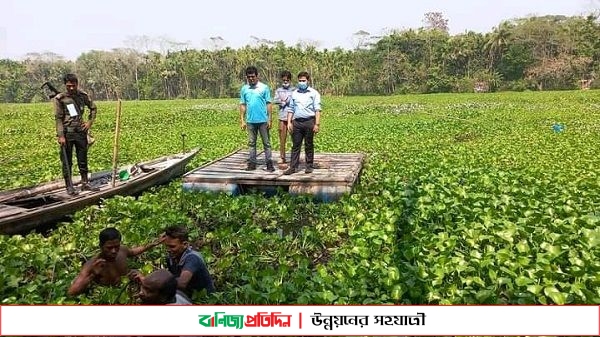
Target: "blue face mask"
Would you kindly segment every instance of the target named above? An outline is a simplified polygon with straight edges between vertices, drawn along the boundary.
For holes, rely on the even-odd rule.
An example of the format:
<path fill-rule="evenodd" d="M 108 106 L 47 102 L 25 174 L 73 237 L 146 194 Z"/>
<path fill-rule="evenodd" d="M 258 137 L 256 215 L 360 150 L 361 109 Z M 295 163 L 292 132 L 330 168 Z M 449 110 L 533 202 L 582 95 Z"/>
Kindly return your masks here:
<path fill-rule="evenodd" d="M 308 87 L 308 83 L 306 82 L 298 82 L 298 88 L 301 90 L 306 90 Z"/>

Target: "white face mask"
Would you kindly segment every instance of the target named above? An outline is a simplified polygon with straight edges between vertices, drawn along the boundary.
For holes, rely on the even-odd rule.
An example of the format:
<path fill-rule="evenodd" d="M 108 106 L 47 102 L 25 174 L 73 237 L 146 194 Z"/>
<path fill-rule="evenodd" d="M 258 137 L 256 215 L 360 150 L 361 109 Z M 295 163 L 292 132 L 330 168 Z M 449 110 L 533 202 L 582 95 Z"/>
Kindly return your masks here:
<path fill-rule="evenodd" d="M 290 87 L 290 83 L 289 82 L 287 83 L 283 83 L 283 87 L 287 89 L 288 88 Z"/>

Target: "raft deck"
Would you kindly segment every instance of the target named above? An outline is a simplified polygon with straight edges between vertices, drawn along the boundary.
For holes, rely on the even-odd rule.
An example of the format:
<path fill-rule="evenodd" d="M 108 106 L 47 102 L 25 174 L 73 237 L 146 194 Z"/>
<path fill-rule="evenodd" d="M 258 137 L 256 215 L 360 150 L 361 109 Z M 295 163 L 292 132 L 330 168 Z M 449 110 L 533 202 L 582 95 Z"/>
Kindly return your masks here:
<path fill-rule="evenodd" d="M 300 163 L 297 172 L 290 175 L 283 175 L 283 171 L 287 168 L 287 164 L 275 164 L 275 172 L 267 172 L 263 152 L 257 154 L 258 163 L 256 171 L 246 171 L 248 154 L 248 150 L 238 150 L 228 155 L 197 168 L 183 175 L 183 186 L 184 190 L 222 192 L 234 195 L 242 194 L 251 190 L 257 190 L 269 193 L 274 193 L 279 189 L 294 195 L 313 195 L 316 199 L 327 202 L 338 200 L 344 193 L 350 193 L 354 184 L 358 181 L 362 168 L 365 155 L 360 153 L 314 153 L 314 171 L 308 175 L 305 171 L 304 154 L 301 154 Z M 291 160 L 288 154 L 287 163 Z"/>

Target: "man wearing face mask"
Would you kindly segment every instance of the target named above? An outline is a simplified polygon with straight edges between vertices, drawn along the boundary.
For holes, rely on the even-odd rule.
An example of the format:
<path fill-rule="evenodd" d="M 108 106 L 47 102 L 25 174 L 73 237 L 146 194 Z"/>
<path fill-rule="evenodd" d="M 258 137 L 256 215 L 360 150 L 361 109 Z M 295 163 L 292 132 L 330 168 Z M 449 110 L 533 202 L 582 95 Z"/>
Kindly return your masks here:
<path fill-rule="evenodd" d="M 279 105 L 279 116 L 278 114 L 279 123 L 280 156 L 278 163 L 282 164 L 286 162 L 287 124 L 287 114 L 291 111 L 290 104 L 292 92 L 296 89 L 291 84 L 291 72 L 286 70 L 281 72 L 280 76 L 282 85 L 278 88 L 276 90 L 274 97 L 275 103 Z"/>
<path fill-rule="evenodd" d="M 78 89 L 78 80 L 75 74 L 66 74 L 63 79 L 66 89 L 66 93 L 59 93 L 54 99 L 57 140 L 61 147 L 61 153 L 62 171 L 65 182 L 67 193 L 70 195 L 76 195 L 77 191 L 73 187 L 71 170 L 72 168 L 72 159 L 73 147 L 76 151 L 77 163 L 81 177 L 81 190 L 97 191 L 99 189 L 88 184 L 88 143 L 87 134 L 95 120 L 97 109 L 95 104 L 91 99 L 88 94 Z M 89 113 L 87 121 L 83 119 L 85 106 L 89 107 Z"/>
<path fill-rule="evenodd" d="M 264 151 L 267 171 L 271 172 L 275 171 L 271 157 L 271 148 L 269 136 L 269 131 L 271 124 L 272 109 L 270 88 L 265 84 L 259 81 L 258 74 L 258 70 L 253 65 L 245 69 L 247 83 L 240 89 L 240 112 L 241 126 L 242 130 L 248 129 L 248 139 L 249 153 L 248 164 L 246 170 L 250 171 L 255 170 L 257 165 L 256 144 L 258 134 L 260 134 L 262 140 Z"/>
<path fill-rule="evenodd" d="M 302 142 L 304 139 L 305 156 L 306 164 L 305 173 L 312 173 L 314 168 L 314 147 L 313 140 L 314 134 L 319 132 L 321 108 L 321 100 L 319 92 L 313 88 L 309 86 L 310 76 L 308 72 L 304 71 L 298 74 L 298 82 L 297 89 L 293 91 L 290 104 L 291 110 L 288 114 L 288 129 L 291 133 L 293 142 L 290 167 L 283 174 L 288 175 L 295 173 L 298 169 L 300 153 Z"/>

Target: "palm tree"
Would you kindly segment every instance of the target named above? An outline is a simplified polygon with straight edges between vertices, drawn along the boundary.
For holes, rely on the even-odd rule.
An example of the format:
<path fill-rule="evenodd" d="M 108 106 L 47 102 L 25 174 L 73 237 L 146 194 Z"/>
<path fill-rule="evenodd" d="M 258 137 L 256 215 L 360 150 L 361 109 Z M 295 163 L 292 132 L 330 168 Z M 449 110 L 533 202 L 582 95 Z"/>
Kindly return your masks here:
<path fill-rule="evenodd" d="M 490 71 L 493 67 L 495 62 L 500 60 L 503 54 L 507 47 L 509 40 L 511 37 L 511 30 L 513 26 L 510 22 L 504 21 L 494 29 L 490 36 L 488 41 L 485 46 L 485 49 L 488 55 L 490 61 L 489 66 Z"/>

